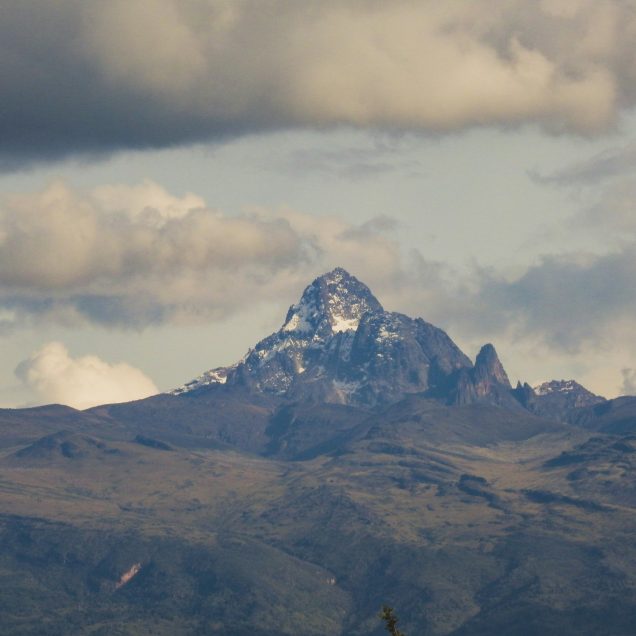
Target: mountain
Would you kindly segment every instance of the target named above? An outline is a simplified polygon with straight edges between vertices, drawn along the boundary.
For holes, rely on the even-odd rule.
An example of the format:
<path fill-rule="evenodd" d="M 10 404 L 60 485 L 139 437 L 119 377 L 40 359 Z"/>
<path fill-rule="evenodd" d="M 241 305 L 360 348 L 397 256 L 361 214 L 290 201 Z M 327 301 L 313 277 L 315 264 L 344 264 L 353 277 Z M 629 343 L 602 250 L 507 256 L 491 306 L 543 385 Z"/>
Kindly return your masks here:
<path fill-rule="evenodd" d="M 374 408 L 392 404 L 412 394 L 424 396 L 449 405 L 490 404 L 515 410 L 526 409 L 539 416 L 558 421 L 577 421 L 579 410 L 603 403 L 606 399 L 594 394 L 573 380 L 553 380 L 534 387 L 519 383 L 514 389 L 493 345 L 489 343 L 482 347 L 473 364 L 444 331 L 420 318 L 412 318 L 400 313 L 386 311 L 367 286 L 342 268 L 337 268 L 314 280 L 304 291 L 299 301 L 290 307 L 280 329 L 259 342 L 239 361 L 231 366 L 214 368 L 171 392 L 175 396 L 201 395 L 213 389 L 237 390 L 287 401 L 340 404 L 368 408 Z"/>
<path fill-rule="evenodd" d="M 587 430 L 611 434 L 625 434 L 636 433 L 636 396 L 623 396 L 610 400 L 604 400 L 590 406 L 576 409 L 568 413 L 567 417 L 570 422 Z"/>
<path fill-rule="evenodd" d="M 0 636 L 52 634 L 64 636 L 231 634 L 237 636 L 379 636 L 385 632 L 376 614 L 384 602 L 397 608 L 401 629 L 410 636 L 566 636 L 631 636 L 636 619 L 636 398 L 602 399 L 572 381 L 552 381 L 534 389 L 526 383 L 513 387 L 492 343 L 484 345 L 473 363 L 442 330 L 422 320 L 385 310 L 365 285 L 340 268 L 317 278 L 290 308 L 280 329 L 260 342 L 232 367 L 214 369 L 170 394 L 80 411 L 55 405 L 33 409 L 0 410 Z"/>
<path fill-rule="evenodd" d="M 22 466 L 37 464 L 49 465 L 53 462 L 61 460 L 66 461 L 92 459 L 100 458 L 105 455 L 120 453 L 118 449 L 110 447 L 101 440 L 69 431 L 61 431 L 42 437 L 31 444 L 10 455 L 8 459 L 12 460 L 14 464 Z"/>
<path fill-rule="evenodd" d="M 456 379 L 454 388 L 451 392 L 450 402 L 457 405 L 479 402 L 484 402 L 512 408 L 520 408 L 521 404 L 512 388 L 507 375 L 492 344 L 485 344 L 477 355 L 474 367 L 461 369 Z"/>
<path fill-rule="evenodd" d="M 419 318 L 414 319 L 400 313 L 385 311 L 368 287 L 340 267 L 314 280 L 304 291 L 298 303 L 291 306 L 280 329 L 257 344 L 237 363 L 230 367 L 213 369 L 172 392 L 181 395 L 215 385 L 238 386 L 292 400 L 313 401 L 371 407 L 395 402 L 410 394 L 417 393 L 456 403 L 483 401 L 514 403 L 509 381 L 492 345 L 486 345 L 479 354 L 475 366 L 444 331 Z"/>
<path fill-rule="evenodd" d="M 537 415 L 557 420 L 574 421 L 580 419 L 579 412 L 605 403 L 607 399 L 593 393 L 574 380 L 552 380 L 541 384 L 533 388 L 526 384 L 519 383 L 514 391 L 515 396 L 523 406 Z"/>
<path fill-rule="evenodd" d="M 571 410 L 588 407 L 600 404 L 606 401 L 604 397 L 594 394 L 577 382 L 573 380 L 553 380 L 549 382 L 545 382 L 533 388 L 536 396 L 535 402 L 535 411 L 539 413 L 560 413 L 564 414 Z"/>
<path fill-rule="evenodd" d="M 473 364 L 444 331 L 420 318 L 412 318 L 400 313 L 386 311 L 367 286 L 340 267 L 314 280 L 304 291 L 299 301 L 290 307 L 280 329 L 258 343 L 236 364 L 212 369 L 170 393 L 179 396 L 204 392 L 212 387 L 242 388 L 253 394 L 264 394 L 292 401 L 342 404 L 370 408 L 394 403 L 411 394 L 423 395 L 450 405 L 486 403 L 514 409 L 525 408 L 538 415 L 564 421 L 572 410 L 600 403 L 605 399 L 595 395 L 574 381 L 550 381 L 533 390 L 528 384 L 513 389 L 493 344 L 483 345 Z"/>

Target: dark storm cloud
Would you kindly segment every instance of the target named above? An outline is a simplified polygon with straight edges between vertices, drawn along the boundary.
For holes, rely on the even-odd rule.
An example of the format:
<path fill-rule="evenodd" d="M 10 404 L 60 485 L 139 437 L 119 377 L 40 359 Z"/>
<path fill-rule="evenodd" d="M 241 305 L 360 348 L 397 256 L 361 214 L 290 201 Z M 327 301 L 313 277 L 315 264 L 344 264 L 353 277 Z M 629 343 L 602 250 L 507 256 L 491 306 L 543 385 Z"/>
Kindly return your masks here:
<path fill-rule="evenodd" d="M 450 131 L 478 125 L 521 125 L 532 121 L 550 130 L 592 134 L 612 125 L 621 109 L 634 105 L 636 78 L 633 43 L 636 32 L 634 3 L 605 1 L 551 2 L 417 2 L 333 1 L 296 3 L 283 0 L 112 0 L 105 2 L 22 0 L 3 2 L 0 24 L 0 162 L 4 167 L 76 153 L 101 154 L 129 148 L 156 148 L 290 127 L 364 126 L 391 130 Z"/>
<path fill-rule="evenodd" d="M 249 129 L 249 123 L 225 121 L 220 117 L 214 120 L 193 109 L 181 110 L 143 90 L 109 79 L 94 56 L 87 54 L 82 40 L 89 34 L 87 3 L 64 0 L 55 3 L 24 0 L 3 7 L 0 23 L 0 84 L 2 88 L 0 127 L 0 167 L 11 168 L 33 158 L 47 160 L 78 152 L 98 155 L 124 148 L 156 148 L 197 141 L 203 135 L 221 138 L 234 135 Z M 117 41 L 118 33 L 113 33 L 113 46 Z M 153 56 L 150 48 L 146 55 Z"/>
<path fill-rule="evenodd" d="M 518 333 L 528 335 L 541 335 L 550 345 L 567 350 L 575 350 L 584 343 L 601 341 L 616 321 L 631 320 L 636 308 L 636 289 L 633 283 L 636 278 L 636 245 L 630 245 L 616 252 L 597 256 L 565 256 L 546 258 L 539 264 L 530 268 L 517 280 L 509 281 L 488 277 L 484 279 L 478 295 L 482 328 L 502 322 L 514 326 Z"/>
<path fill-rule="evenodd" d="M 574 353 L 582 349 L 606 346 L 614 336 L 616 325 L 633 325 L 636 312 L 636 243 L 631 241 L 611 252 L 595 255 L 578 253 L 546 257 L 514 278 L 475 266 L 468 272 L 458 272 L 444 264 L 427 261 L 418 253 L 412 255 L 409 265 L 395 272 L 390 288 L 382 290 L 390 305 L 413 315 L 419 315 L 464 337 L 525 342 L 542 342 L 555 351 Z"/>

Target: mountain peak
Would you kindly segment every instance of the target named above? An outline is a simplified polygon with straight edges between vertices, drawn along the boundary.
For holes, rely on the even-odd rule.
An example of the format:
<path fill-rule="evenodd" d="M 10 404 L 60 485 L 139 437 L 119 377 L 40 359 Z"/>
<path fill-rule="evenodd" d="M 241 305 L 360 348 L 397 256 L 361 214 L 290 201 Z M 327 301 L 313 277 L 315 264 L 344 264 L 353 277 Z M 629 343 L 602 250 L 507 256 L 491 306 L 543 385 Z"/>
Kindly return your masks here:
<path fill-rule="evenodd" d="M 383 311 L 382 306 L 367 286 L 342 268 L 338 267 L 318 277 L 305 289 L 298 303 L 290 307 L 281 331 L 316 335 L 325 337 L 333 333 L 356 330 L 365 313 Z"/>
<path fill-rule="evenodd" d="M 341 267 L 337 267 L 332 270 L 321 275 L 315 280 L 319 280 L 338 281 L 344 279 L 355 279 L 348 271 Z"/>
<path fill-rule="evenodd" d="M 586 405 L 601 402 L 605 400 L 602 396 L 596 395 L 574 380 L 565 380 L 554 380 L 548 381 L 534 387 L 534 390 L 537 396 L 542 397 L 558 395 L 563 396 L 572 396 L 578 400 L 582 405 Z"/>
<path fill-rule="evenodd" d="M 496 351 L 493 345 L 489 343 L 483 346 L 476 357 L 475 365 L 475 369 L 478 375 L 482 376 L 505 386 L 510 387 L 509 379 L 499 359 Z"/>
<path fill-rule="evenodd" d="M 548 381 L 534 387 L 534 395 L 530 409 L 539 415 L 558 419 L 566 416 L 567 412 L 572 409 L 592 406 L 605 402 L 605 398 L 593 393 L 574 380 L 561 380 Z"/>
<path fill-rule="evenodd" d="M 590 392 L 587 389 L 574 380 L 562 380 L 553 380 L 544 382 L 534 387 L 535 393 L 540 396 L 556 393 L 572 393 L 578 391 Z"/>
<path fill-rule="evenodd" d="M 212 385 L 230 387 L 240 386 L 256 392 L 273 394 L 295 400 L 310 400 L 372 406 L 397 400 L 410 393 L 440 393 L 452 379 L 459 369 L 472 367 L 471 362 L 442 330 L 420 319 L 385 311 L 368 287 L 342 268 L 338 267 L 316 278 L 304 291 L 299 301 L 291 306 L 281 329 L 260 341 L 237 363 L 231 367 L 213 369 L 176 390 L 175 394 L 188 393 Z"/>
<path fill-rule="evenodd" d="M 507 406 L 518 405 L 510 384 L 509 379 L 493 345 L 488 343 L 481 348 L 476 358 L 474 366 L 469 369 L 463 369 L 458 377 L 455 390 L 451 397 L 453 402 L 459 404 L 466 404 L 477 401 L 485 401 Z"/>

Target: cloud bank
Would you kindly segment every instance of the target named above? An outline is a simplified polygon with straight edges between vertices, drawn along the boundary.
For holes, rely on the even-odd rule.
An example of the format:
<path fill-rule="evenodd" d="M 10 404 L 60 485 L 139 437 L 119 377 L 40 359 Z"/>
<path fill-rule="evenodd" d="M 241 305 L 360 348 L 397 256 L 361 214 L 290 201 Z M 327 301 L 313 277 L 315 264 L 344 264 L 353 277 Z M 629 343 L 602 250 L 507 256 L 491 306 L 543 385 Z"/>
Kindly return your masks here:
<path fill-rule="evenodd" d="M 143 372 L 125 363 L 109 364 L 95 356 L 87 356 L 72 358 L 64 345 L 58 342 L 50 342 L 18 365 L 16 375 L 27 387 L 33 391 L 40 403 L 60 403 L 80 409 L 107 403 L 123 402 L 150 396 L 159 392 L 156 386 Z"/>
<path fill-rule="evenodd" d="M 385 235 L 392 223 L 383 217 L 358 228 L 333 218 L 320 218 L 288 210 L 257 209 L 233 217 L 206 206 L 204 201 L 192 193 L 177 198 L 153 182 L 147 181 L 136 186 L 106 185 L 84 193 L 59 181 L 39 192 L 9 196 L 0 206 L 0 327 L 6 330 L 40 320 L 70 324 L 93 323 L 112 326 L 140 328 L 153 324 L 204 321 L 222 318 L 272 298 L 277 299 L 306 283 L 325 264 L 339 264 L 369 273 L 395 270 L 400 257 L 397 245 Z"/>
<path fill-rule="evenodd" d="M 3 90 L 0 152 L 5 165 L 79 152 L 100 153 L 126 148 L 155 148 L 283 128 L 346 125 L 426 132 L 446 132 L 474 126 L 538 124 L 549 130 L 592 134 L 613 125 L 622 109 L 633 107 L 636 97 L 636 7 L 632 1 L 594 0 L 510 0 L 502 4 L 481 0 L 446 2 L 405 0 L 383 3 L 372 0 L 290 2 L 286 0 L 116 0 L 88 3 L 77 0 L 24 0 L 4 5 L 0 31 L 0 74 Z"/>
<path fill-rule="evenodd" d="M 388 307 L 423 317 L 465 337 L 535 341 L 557 350 L 573 353 L 585 347 L 602 347 L 614 330 L 633 325 L 636 312 L 636 230 L 633 201 L 636 188 L 620 181 L 607 191 L 601 201 L 575 219 L 576 225 L 593 234 L 601 230 L 609 237 L 613 232 L 617 238 L 600 253 L 549 254 L 514 277 L 474 266 L 471 272 L 460 274 L 447 265 L 426 260 L 418 251 L 405 252 L 392 236 L 397 224 L 389 217 L 375 217 L 357 226 L 329 216 L 315 216 L 288 209 L 254 209 L 232 216 L 216 210 L 195 194 L 175 196 L 149 180 L 133 186 L 113 184 L 82 192 L 58 181 L 40 192 L 10 196 L 0 204 L 0 329 L 6 331 L 45 322 L 67 325 L 93 324 L 112 327 L 141 329 L 150 325 L 203 323 L 226 318 L 266 303 L 290 304 L 313 277 L 338 265 L 346 268 L 370 285 Z"/>

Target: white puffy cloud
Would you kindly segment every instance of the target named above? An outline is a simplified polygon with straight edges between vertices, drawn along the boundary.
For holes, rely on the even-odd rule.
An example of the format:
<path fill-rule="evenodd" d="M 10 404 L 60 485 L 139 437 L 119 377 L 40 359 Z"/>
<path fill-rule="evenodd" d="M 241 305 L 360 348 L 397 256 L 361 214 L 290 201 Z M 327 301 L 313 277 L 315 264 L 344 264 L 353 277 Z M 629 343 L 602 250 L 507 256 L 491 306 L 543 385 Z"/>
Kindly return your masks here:
<path fill-rule="evenodd" d="M 16 367 L 16 376 L 35 394 L 37 403 L 59 403 L 81 409 L 101 404 L 129 401 L 146 397 L 159 392 L 153 381 L 140 370 L 125 363 L 110 364 L 93 355 L 72 358 L 63 343 L 49 342 Z"/>
<path fill-rule="evenodd" d="M 539 124 L 551 130 L 590 134 L 613 125 L 622 109 L 633 107 L 636 97 L 636 12 L 632 0 L 550 0 L 545 2 L 472 0 L 396 0 L 384 3 L 371 0 L 289 2 L 285 0 L 114 0 L 103 2 L 25 0 L 4 8 L 0 31 L 0 74 L 3 78 L 3 113 L 0 129 L 5 162 L 84 151 L 104 151 L 132 147 L 160 147 L 277 128 L 349 125 L 420 131 L 451 131 L 471 126 Z"/>
<path fill-rule="evenodd" d="M 204 208 L 200 199 L 189 194 L 180 201 L 157 186 L 147 183 L 139 187 L 113 186 L 100 188 L 86 196 L 58 182 L 37 193 L 10 197 L 0 216 L 0 283 L 9 288 L 77 289 L 84 285 L 99 285 L 102 280 L 109 283 L 143 277 L 150 281 L 157 276 L 165 280 L 182 271 L 203 272 L 212 267 L 228 271 L 249 261 L 274 267 L 298 258 L 297 238 L 284 221 L 268 221 L 246 217 L 226 217 L 215 211 Z M 139 204 L 139 195 L 149 189 L 148 205 Z"/>
<path fill-rule="evenodd" d="M 171 218 L 181 218 L 185 216 L 192 210 L 201 209 L 206 207 L 204 199 L 192 193 L 187 193 L 180 197 L 172 195 L 159 185 L 151 180 L 147 179 L 136 185 L 107 184 L 96 187 L 90 193 L 90 199 L 101 211 L 112 214 L 123 213 L 137 220 L 143 217 L 145 222 L 154 222 L 158 225 Z"/>
<path fill-rule="evenodd" d="M 253 209 L 233 216 L 208 207 L 201 198 L 191 193 L 177 198 L 153 182 L 147 181 L 135 186 L 105 185 L 86 192 L 74 189 L 62 182 L 53 183 L 41 192 L 13 195 L 0 204 L 0 327 L 3 331 L 38 318 L 65 324 L 88 321 L 100 324 L 141 327 L 153 324 L 216 319 L 295 290 L 321 271 L 340 264 L 381 278 L 399 268 L 400 250 L 386 233 L 392 227 L 389 219 L 372 220 L 359 228 L 332 217 L 317 217 L 290 210 Z"/>

